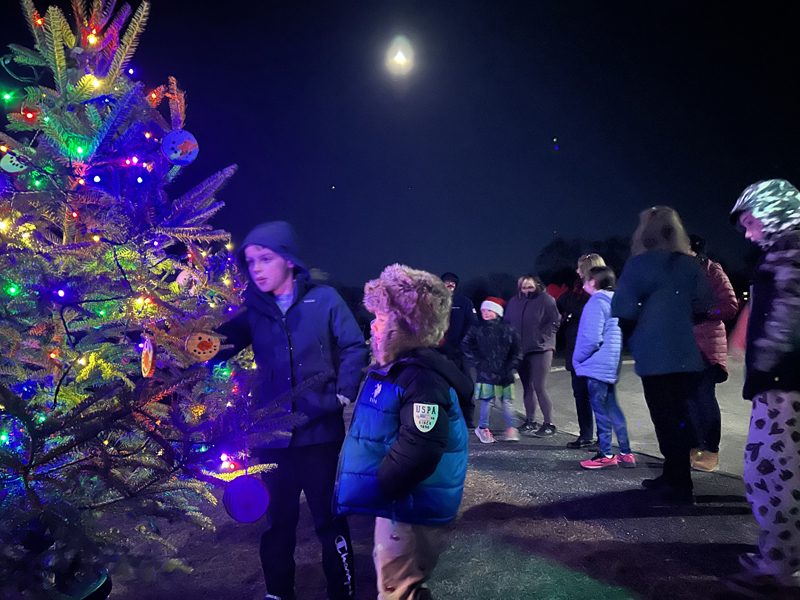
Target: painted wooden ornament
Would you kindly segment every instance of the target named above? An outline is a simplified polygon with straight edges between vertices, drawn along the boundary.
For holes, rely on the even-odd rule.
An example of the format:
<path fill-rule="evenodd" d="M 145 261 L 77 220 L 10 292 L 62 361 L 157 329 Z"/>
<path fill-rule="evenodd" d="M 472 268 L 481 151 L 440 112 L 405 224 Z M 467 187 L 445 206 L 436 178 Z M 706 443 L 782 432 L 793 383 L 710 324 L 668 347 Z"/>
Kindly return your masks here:
<path fill-rule="evenodd" d="M 197 287 L 200 283 L 200 279 L 194 274 L 186 270 L 182 270 L 175 280 L 181 288 L 187 288 L 188 293 L 192 296 L 195 296 L 197 292 Z"/>
<path fill-rule="evenodd" d="M 161 146 L 162 152 L 168 161 L 173 164 L 181 166 L 188 165 L 196 159 L 199 151 L 199 146 L 193 135 L 187 131 L 181 129 L 177 129 L 170 132 L 164 136 Z"/>
<path fill-rule="evenodd" d="M 155 369 L 154 344 L 150 337 L 145 337 L 143 343 L 143 349 L 141 359 L 141 363 L 142 373 L 144 377 L 151 377 L 154 373 Z"/>
<path fill-rule="evenodd" d="M 220 350 L 220 338 L 211 334 L 203 333 L 196 333 L 189 336 L 186 341 L 185 350 L 201 361 L 207 361 L 214 357 Z"/>
<path fill-rule="evenodd" d="M 243 475 L 228 483 L 223 496 L 223 504 L 227 512 L 234 520 L 244 523 L 251 523 L 261 518 L 265 513 L 269 504 L 269 493 L 263 482 L 258 478 L 251 475 Z"/>
<path fill-rule="evenodd" d="M 25 171 L 27 167 L 13 155 L 7 152 L 0 160 L 0 169 L 11 174 L 16 174 Z"/>

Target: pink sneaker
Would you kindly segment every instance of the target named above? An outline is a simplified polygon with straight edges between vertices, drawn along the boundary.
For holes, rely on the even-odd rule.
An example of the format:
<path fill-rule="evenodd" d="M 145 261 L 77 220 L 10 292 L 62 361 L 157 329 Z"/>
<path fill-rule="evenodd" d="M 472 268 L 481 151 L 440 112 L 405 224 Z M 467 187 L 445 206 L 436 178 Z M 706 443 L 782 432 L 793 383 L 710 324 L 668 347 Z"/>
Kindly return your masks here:
<path fill-rule="evenodd" d="M 488 428 L 481 428 L 479 427 L 474 430 L 477 436 L 481 442 L 486 444 L 490 443 L 494 443 L 496 441 L 493 436 L 491 432 Z"/>
<path fill-rule="evenodd" d="M 599 469 L 611 467 L 617 467 L 618 463 L 617 456 L 607 457 L 604 455 L 599 453 L 592 458 L 592 459 L 580 462 L 581 466 L 586 469 Z"/>
<path fill-rule="evenodd" d="M 618 456 L 618 463 L 620 467 L 627 468 L 636 468 L 636 461 L 635 457 L 633 453 L 624 454 L 620 453 Z"/>

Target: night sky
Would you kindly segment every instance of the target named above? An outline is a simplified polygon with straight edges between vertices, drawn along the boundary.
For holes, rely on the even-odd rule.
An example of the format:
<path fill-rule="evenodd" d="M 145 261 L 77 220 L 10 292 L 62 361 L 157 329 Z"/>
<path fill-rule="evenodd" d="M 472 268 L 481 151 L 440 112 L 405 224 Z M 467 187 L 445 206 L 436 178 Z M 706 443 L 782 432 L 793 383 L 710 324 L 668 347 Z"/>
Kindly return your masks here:
<path fill-rule="evenodd" d="M 663 203 L 678 209 L 688 230 L 708 237 L 711 251 L 725 258 L 729 268 L 740 268 L 749 245 L 728 225 L 727 214 L 744 186 L 763 178 L 784 177 L 800 185 L 800 100 L 796 92 L 800 52 L 797 48 L 798 12 L 791 2 L 749 3 L 655 2 L 335 1 L 303 2 L 249 1 L 229 4 L 240 12 L 224 12 L 228 4 L 183 0 L 154 0 L 148 25 L 132 65 L 149 90 L 174 75 L 188 93 L 187 129 L 199 139 L 201 155 L 169 190 L 174 197 L 232 162 L 241 170 L 219 196 L 228 206 L 213 221 L 240 242 L 250 227 L 265 220 L 286 219 L 297 228 L 305 261 L 343 283 L 359 285 L 390 263 L 401 262 L 438 273 L 451 269 L 466 279 L 491 272 L 521 273 L 531 269 L 542 247 L 558 237 L 596 239 L 632 234 L 640 209 Z M 407 36 L 416 50 L 416 68 L 402 85 L 392 81 L 382 63 L 388 45 L 398 33 Z M 0 43 L 32 44 L 29 33 L 13 0 L 3 0 Z M 0 87 L 12 81 L 0 70 Z"/>

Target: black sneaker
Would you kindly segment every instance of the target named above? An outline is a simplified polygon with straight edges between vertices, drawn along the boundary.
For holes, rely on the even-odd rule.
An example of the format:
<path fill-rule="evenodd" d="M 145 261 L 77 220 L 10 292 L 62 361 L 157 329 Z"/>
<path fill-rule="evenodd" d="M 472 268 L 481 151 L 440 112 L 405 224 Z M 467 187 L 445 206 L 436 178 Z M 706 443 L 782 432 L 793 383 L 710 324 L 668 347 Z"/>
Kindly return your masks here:
<path fill-rule="evenodd" d="M 548 423 L 544 423 L 541 427 L 534 435 L 536 437 L 548 437 L 556 434 L 557 430 L 555 425 Z"/>
<path fill-rule="evenodd" d="M 570 449 L 582 449 L 587 447 L 593 444 L 592 440 L 578 437 L 576 440 L 567 443 L 566 447 Z"/>
<path fill-rule="evenodd" d="M 539 425 L 534 421 L 532 422 L 527 420 L 518 427 L 518 431 L 522 432 L 526 432 L 535 431 L 538 429 Z"/>
<path fill-rule="evenodd" d="M 641 482 L 642 488 L 654 490 L 667 489 L 671 486 L 666 482 L 666 478 L 664 474 L 652 479 L 646 479 Z"/>

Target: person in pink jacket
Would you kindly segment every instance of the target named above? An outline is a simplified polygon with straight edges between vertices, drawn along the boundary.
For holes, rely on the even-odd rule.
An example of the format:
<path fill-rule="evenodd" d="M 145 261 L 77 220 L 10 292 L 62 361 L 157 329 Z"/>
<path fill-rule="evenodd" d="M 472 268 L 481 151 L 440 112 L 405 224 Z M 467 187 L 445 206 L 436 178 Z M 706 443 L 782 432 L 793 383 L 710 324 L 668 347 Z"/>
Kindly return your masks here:
<path fill-rule="evenodd" d="M 706 254 L 706 241 L 701 237 L 693 234 L 690 238 L 692 250 L 705 274 L 718 301 L 705 318 L 694 326 L 694 337 L 706 366 L 699 379 L 696 391 L 688 403 L 689 415 L 694 437 L 694 446 L 690 454 L 691 467 L 697 470 L 708 471 L 716 470 L 719 460 L 719 446 L 721 435 L 721 415 L 715 392 L 715 384 L 725 382 L 728 377 L 726 361 L 728 344 L 724 322 L 733 319 L 738 312 L 738 302 L 729 279 L 719 263 L 710 260 Z"/>

